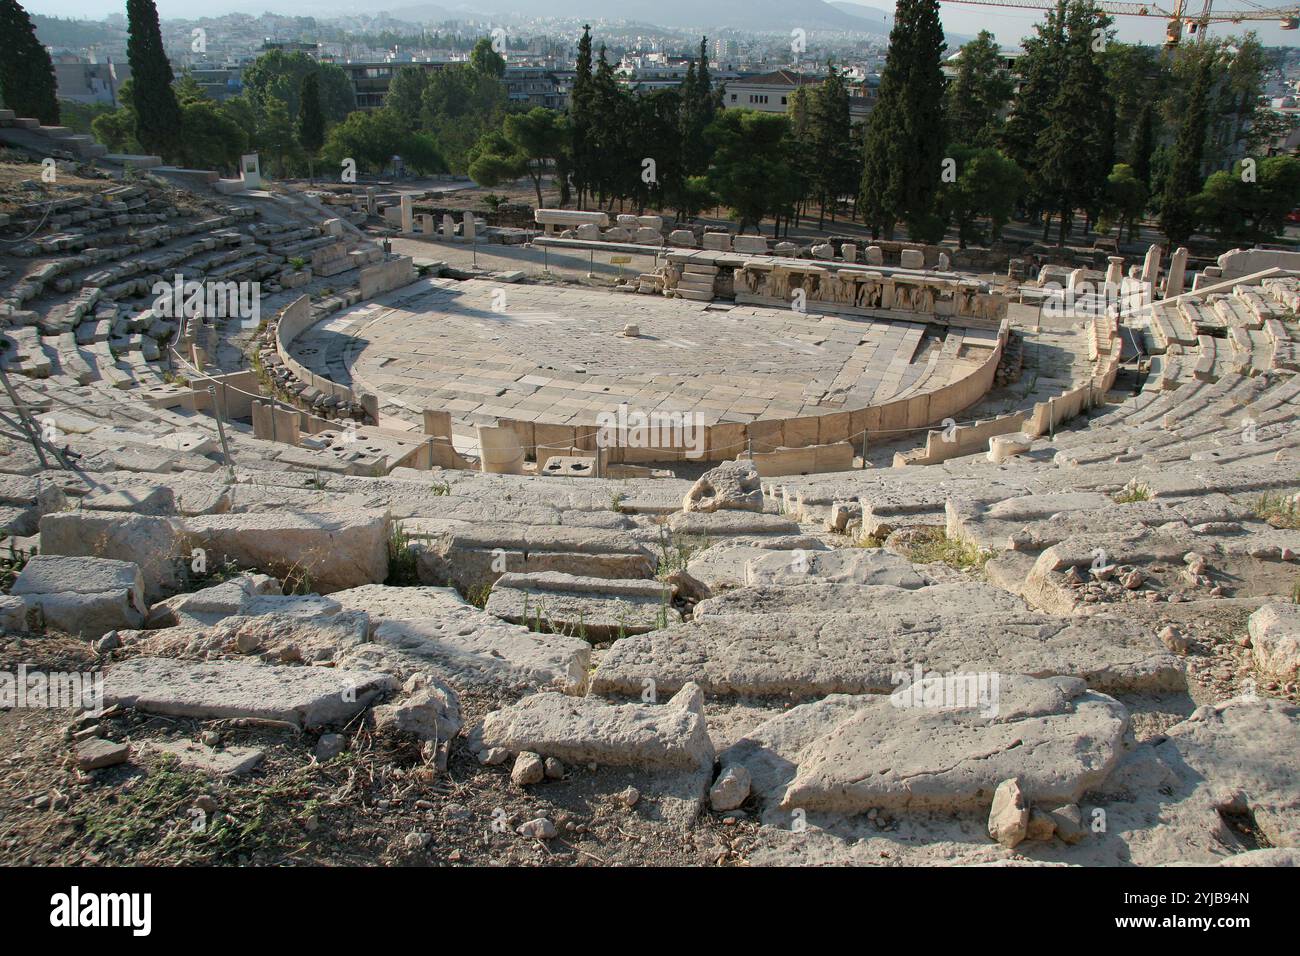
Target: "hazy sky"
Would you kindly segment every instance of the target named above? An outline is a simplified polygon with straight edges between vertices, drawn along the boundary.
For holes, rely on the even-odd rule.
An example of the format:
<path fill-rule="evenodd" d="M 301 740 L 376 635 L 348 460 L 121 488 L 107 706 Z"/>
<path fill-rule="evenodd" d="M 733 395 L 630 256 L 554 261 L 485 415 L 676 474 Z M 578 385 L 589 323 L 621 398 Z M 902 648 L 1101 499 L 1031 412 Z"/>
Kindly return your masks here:
<path fill-rule="evenodd" d="M 256 15 L 267 11 L 290 15 L 310 15 L 325 16 L 339 12 L 355 12 L 357 6 L 344 0 L 209 0 L 197 4 L 190 0 L 155 0 L 163 18 L 193 18 L 197 16 L 217 16 L 231 12 L 244 12 Z M 1004 45 L 1013 45 L 1041 17 L 1041 13 L 988 6 L 975 6 L 944 2 L 942 6 L 943 23 L 949 32 L 973 35 L 981 29 L 990 29 Z M 125 0 L 26 0 L 23 4 L 29 11 L 45 15 L 100 19 L 109 13 L 125 11 Z M 1163 41 L 1164 23 L 1159 18 L 1117 17 L 1120 40 L 1154 43 Z M 1300 45 L 1300 31 L 1280 31 L 1273 21 L 1251 24 L 1265 44 Z M 371 7 L 374 12 L 411 6 L 420 0 L 394 0 L 388 4 Z M 1212 28 L 1211 36 L 1243 32 L 1248 25 L 1237 27 L 1226 25 Z M 1242 0 L 1218 0 L 1221 9 L 1249 9 L 1250 5 Z M 474 10 L 473 6 L 456 0 L 445 0 L 438 5 L 451 9 Z M 891 7 L 887 0 L 866 4 L 883 10 Z M 592 5 L 609 10 L 609 0 Z M 1277 0 L 1263 0 L 1260 6 L 1270 6 Z M 1198 10 L 1200 5 L 1193 0 L 1190 7 Z"/>

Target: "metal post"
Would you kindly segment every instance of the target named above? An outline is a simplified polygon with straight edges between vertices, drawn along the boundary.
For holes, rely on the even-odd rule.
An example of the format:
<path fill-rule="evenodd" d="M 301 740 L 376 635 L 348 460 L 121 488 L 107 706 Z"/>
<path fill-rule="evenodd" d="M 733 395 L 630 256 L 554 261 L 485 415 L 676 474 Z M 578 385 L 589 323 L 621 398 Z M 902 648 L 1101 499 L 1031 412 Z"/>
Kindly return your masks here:
<path fill-rule="evenodd" d="M 0 367 L 0 378 L 11 402 L 16 410 L 21 427 L 26 434 L 43 468 L 49 466 L 40 443 L 39 432 L 34 426 L 29 411 L 13 389 L 4 370 Z"/>
<path fill-rule="evenodd" d="M 217 403 L 215 386 L 209 383 L 208 392 L 212 405 L 213 413 L 216 420 L 219 436 L 226 462 L 228 478 L 233 485 L 234 479 L 233 464 L 224 427 L 221 410 Z"/>

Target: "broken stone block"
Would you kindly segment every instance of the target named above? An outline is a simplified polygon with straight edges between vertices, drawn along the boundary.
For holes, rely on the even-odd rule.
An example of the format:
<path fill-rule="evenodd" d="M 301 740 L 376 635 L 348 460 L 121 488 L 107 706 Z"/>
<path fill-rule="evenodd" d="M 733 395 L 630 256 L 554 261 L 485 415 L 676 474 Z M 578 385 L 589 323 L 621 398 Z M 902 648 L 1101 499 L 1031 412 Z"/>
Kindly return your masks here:
<path fill-rule="evenodd" d="M 620 531 L 592 528 L 485 523 L 442 534 L 419 553 L 419 573 L 422 581 L 432 584 L 451 583 L 468 592 L 491 585 L 505 572 L 557 572 L 580 576 L 619 579 L 651 578 L 657 560 L 651 549 L 633 540 Z"/>
<path fill-rule="evenodd" d="M 40 520 L 41 554 L 98 557 L 110 557 L 131 562 L 139 566 L 143 577 L 146 600 L 153 601 L 175 590 L 181 585 L 180 536 L 167 518 L 133 514 L 117 514 L 110 512 L 72 511 L 48 514 Z"/>
<path fill-rule="evenodd" d="M 1264 674 L 1282 681 L 1294 681 L 1300 671 L 1300 605 L 1290 604 L 1266 604 L 1254 612 L 1249 619 L 1248 626 L 1253 656 L 1257 667 Z"/>
<path fill-rule="evenodd" d="M 695 483 L 683 499 L 682 510 L 686 512 L 713 512 L 725 509 L 761 512 L 763 508 L 763 493 L 757 469 L 749 462 L 727 462 L 704 473 Z"/>
<path fill-rule="evenodd" d="M 681 621 L 681 614 L 672 606 L 672 589 L 653 579 L 621 580 L 582 577 L 554 572 L 533 574 L 505 574 L 496 581 L 485 608 L 487 612 L 509 622 L 597 641 L 645 632 Z"/>
<path fill-rule="evenodd" d="M 833 605 L 780 607 L 784 600 L 826 599 L 814 589 L 844 586 L 821 585 L 736 592 L 736 600 L 755 601 L 754 591 L 763 591 L 759 604 L 729 612 L 727 594 L 697 605 L 694 622 L 620 639 L 605 654 L 592 679 L 591 693 L 640 695 L 645 680 L 652 680 L 663 694 L 694 680 L 709 694 L 810 697 L 836 693 L 887 693 L 895 689 L 899 661 L 923 661 L 926 669 L 1079 676 L 1100 691 L 1175 691 L 1185 688 L 1186 680 L 1179 660 L 1159 646 L 1151 632 L 1135 623 L 1106 616 L 1063 619 L 1015 608 L 1015 598 L 987 584 L 935 584 L 919 589 L 871 588 L 869 598 L 842 611 Z"/>
<path fill-rule="evenodd" d="M 612 704 L 593 698 L 577 698 L 551 692 L 530 695 L 516 704 L 487 715 L 478 734 L 482 749 L 501 747 L 511 751 L 526 751 L 558 758 L 569 764 L 627 765 L 653 769 L 696 769 L 712 764 L 713 750 L 702 714 L 679 705 Z"/>
<path fill-rule="evenodd" d="M 376 730 L 388 730 L 410 734 L 421 740 L 445 742 L 457 736 L 462 727 L 458 695 L 450 687 L 422 676 L 408 681 L 409 691 L 403 699 L 375 707 L 373 712 Z"/>
<path fill-rule="evenodd" d="M 345 721 L 364 709 L 377 694 L 396 688 L 396 682 L 387 675 L 364 671 L 314 667 L 273 666 L 235 661 L 212 663 L 182 661 L 138 656 L 109 667 L 104 678 L 104 707 L 121 706 L 153 713 L 202 719 L 229 717 L 274 720 L 309 729 Z"/>
<path fill-rule="evenodd" d="M 29 608 L 38 608 L 47 625 L 74 635 L 97 638 L 114 629 L 142 627 L 148 606 L 144 597 L 144 582 L 139 567 L 133 563 L 104 558 L 37 555 L 29 560 L 14 582 L 11 593 L 22 598 Z"/>

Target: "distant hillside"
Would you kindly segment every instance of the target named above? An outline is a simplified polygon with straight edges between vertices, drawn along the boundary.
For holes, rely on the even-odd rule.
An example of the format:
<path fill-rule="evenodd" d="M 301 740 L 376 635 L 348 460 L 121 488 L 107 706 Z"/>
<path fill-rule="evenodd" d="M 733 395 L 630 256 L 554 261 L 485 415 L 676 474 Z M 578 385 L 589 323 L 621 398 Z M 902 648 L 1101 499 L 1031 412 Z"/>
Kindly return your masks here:
<path fill-rule="evenodd" d="M 632 0 L 481 0 L 472 7 L 479 14 L 516 15 L 522 17 L 547 17 L 627 20 L 665 27 L 688 28 L 710 28 L 723 27 L 756 32 L 789 32 L 795 28 L 871 32 L 861 18 L 820 0 Z M 463 9 L 463 4 L 457 3 L 452 6 Z"/>

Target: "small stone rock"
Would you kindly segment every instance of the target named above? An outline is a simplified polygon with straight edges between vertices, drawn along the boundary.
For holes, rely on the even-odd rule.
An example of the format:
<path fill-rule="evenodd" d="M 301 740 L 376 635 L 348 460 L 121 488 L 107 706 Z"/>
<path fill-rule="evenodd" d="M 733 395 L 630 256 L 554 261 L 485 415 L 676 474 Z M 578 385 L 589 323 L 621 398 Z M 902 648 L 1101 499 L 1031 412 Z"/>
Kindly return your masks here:
<path fill-rule="evenodd" d="M 499 747 L 493 747 L 479 753 L 479 759 L 482 764 L 489 766 L 499 765 L 505 762 L 509 757 L 509 753 L 505 748 Z"/>
<path fill-rule="evenodd" d="M 749 771 L 743 766 L 733 765 L 723 771 L 710 789 L 710 805 L 714 811 L 727 811 L 736 809 L 748 798 L 751 787 L 751 777 Z"/>
<path fill-rule="evenodd" d="M 326 733 L 321 736 L 315 749 L 315 756 L 318 762 L 324 763 L 338 756 L 344 749 L 345 741 L 342 735 L 335 733 Z"/>
<path fill-rule="evenodd" d="M 1122 575 L 1121 584 L 1126 590 L 1135 590 L 1141 587 L 1145 580 L 1145 574 L 1139 569 L 1134 569 Z"/>
<path fill-rule="evenodd" d="M 1190 645 L 1188 638 L 1177 628 L 1172 625 L 1166 625 L 1159 633 L 1159 639 L 1165 647 L 1173 653 L 1186 654 Z"/>
<path fill-rule="evenodd" d="M 217 804 L 214 798 L 206 793 L 196 798 L 193 804 L 194 808 L 202 811 L 206 814 L 210 815 L 216 812 Z"/>
<path fill-rule="evenodd" d="M 1014 848 L 1026 837 L 1030 814 L 1028 806 L 1017 779 L 1013 778 L 1001 782 L 996 789 L 988 821 L 988 831 L 991 838 L 1008 848 Z"/>
<path fill-rule="evenodd" d="M 563 778 L 565 771 L 563 763 L 558 759 L 551 757 L 547 757 L 544 761 L 544 774 L 546 779 L 554 780 L 558 780 Z"/>
<path fill-rule="evenodd" d="M 640 794 L 636 787 L 629 787 L 617 794 L 616 799 L 629 809 L 633 807 L 639 802 Z"/>
<path fill-rule="evenodd" d="M 79 770 L 88 771 L 124 763 L 128 760 L 130 749 L 127 744 L 112 742 L 98 737 L 77 742 L 74 749 Z"/>
<path fill-rule="evenodd" d="M 1051 839 L 1056 829 L 1056 821 L 1049 813 L 1034 806 L 1031 810 L 1026 832 L 1026 839 L 1033 841 L 1046 841 Z"/>
<path fill-rule="evenodd" d="M 535 753 L 521 752 L 517 757 L 511 772 L 511 781 L 518 786 L 524 786 L 541 782 L 545 777 L 545 766 L 541 757 Z"/>
<path fill-rule="evenodd" d="M 432 840 L 432 835 L 426 832 L 414 831 L 407 834 L 403 841 L 408 850 L 420 850 L 427 846 Z"/>
<path fill-rule="evenodd" d="M 1082 814 L 1078 804 L 1068 804 L 1048 811 L 1055 825 L 1055 833 L 1063 842 L 1073 845 L 1083 840 L 1086 835 L 1087 831 L 1082 822 Z"/>
<path fill-rule="evenodd" d="M 104 654 L 121 647 L 121 641 L 117 631 L 115 630 L 109 632 L 95 642 L 95 648 L 98 653 Z"/>
<path fill-rule="evenodd" d="M 558 834 L 555 825 L 548 818 L 540 817 L 524 823 L 517 828 L 516 832 L 525 837 L 544 840 L 552 839 Z"/>

